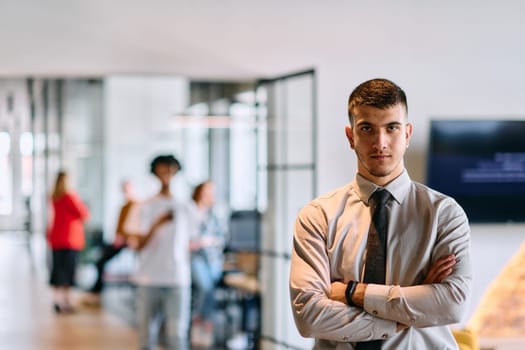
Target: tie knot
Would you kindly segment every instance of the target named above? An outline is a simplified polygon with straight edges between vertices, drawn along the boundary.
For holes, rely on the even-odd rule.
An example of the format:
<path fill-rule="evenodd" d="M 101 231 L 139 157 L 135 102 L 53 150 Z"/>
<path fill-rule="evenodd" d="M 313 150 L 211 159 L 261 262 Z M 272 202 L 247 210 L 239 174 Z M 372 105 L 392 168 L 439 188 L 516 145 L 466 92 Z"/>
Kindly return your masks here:
<path fill-rule="evenodd" d="M 386 204 L 390 197 L 390 193 L 386 190 L 382 189 L 375 191 L 372 195 L 372 197 L 374 200 L 378 205 L 379 206 L 383 206 Z"/>

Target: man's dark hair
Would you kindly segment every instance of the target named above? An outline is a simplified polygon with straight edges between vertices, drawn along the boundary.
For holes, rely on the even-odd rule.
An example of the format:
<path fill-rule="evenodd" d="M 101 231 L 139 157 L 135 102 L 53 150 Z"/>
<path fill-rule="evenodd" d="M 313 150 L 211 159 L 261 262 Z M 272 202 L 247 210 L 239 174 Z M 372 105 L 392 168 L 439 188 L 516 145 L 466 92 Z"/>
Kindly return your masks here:
<path fill-rule="evenodd" d="M 181 165 L 179 161 L 172 155 L 159 155 L 153 159 L 150 165 L 150 172 L 155 175 L 155 170 L 157 165 L 160 164 L 164 164 L 175 167 L 177 171 L 181 170 Z"/>
<path fill-rule="evenodd" d="M 348 114 L 351 126 L 353 123 L 355 117 L 353 113 L 356 107 L 364 105 L 370 106 L 381 109 L 386 109 L 399 104 L 403 105 L 405 109 L 405 113 L 408 113 L 408 107 L 405 92 L 393 82 L 386 79 L 374 79 L 363 82 L 355 88 L 349 97 L 348 104 Z"/>

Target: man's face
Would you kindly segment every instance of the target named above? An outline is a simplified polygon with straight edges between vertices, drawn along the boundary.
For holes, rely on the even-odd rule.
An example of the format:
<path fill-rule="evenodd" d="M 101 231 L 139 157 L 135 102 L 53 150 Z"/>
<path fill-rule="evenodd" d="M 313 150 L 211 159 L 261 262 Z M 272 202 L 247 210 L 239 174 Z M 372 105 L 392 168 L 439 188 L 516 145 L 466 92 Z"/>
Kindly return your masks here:
<path fill-rule="evenodd" d="M 162 185 L 165 186 L 169 186 L 171 180 L 176 173 L 177 172 L 177 168 L 175 166 L 167 164 L 160 163 L 155 166 L 155 174 L 159 179 Z"/>
<path fill-rule="evenodd" d="M 354 115 L 355 117 L 353 126 L 347 126 L 345 131 L 351 147 L 356 153 L 358 161 L 358 173 L 378 185 L 382 186 L 387 184 L 401 174 L 404 169 L 404 163 L 403 158 L 412 133 L 412 125 L 407 122 L 405 108 L 400 104 L 384 110 L 365 105 L 354 108 Z"/>

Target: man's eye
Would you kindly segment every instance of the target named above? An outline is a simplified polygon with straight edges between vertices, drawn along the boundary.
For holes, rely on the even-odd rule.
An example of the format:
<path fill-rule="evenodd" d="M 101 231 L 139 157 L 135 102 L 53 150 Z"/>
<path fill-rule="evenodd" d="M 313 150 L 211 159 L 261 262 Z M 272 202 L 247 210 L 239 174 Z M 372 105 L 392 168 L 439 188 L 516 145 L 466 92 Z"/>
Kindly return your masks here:
<path fill-rule="evenodd" d="M 369 132 L 371 131 L 371 127 L 367 126 L 363 126 L 362 128 L 361 126 L 361 131 L 365 132 Z"/>
<path fill-rule="evenodd" d="M 389 130 L 392 131 L 396 131 L 400 129 L 399 125 L 391 125 L 390 127 L 389 125 Z"/>

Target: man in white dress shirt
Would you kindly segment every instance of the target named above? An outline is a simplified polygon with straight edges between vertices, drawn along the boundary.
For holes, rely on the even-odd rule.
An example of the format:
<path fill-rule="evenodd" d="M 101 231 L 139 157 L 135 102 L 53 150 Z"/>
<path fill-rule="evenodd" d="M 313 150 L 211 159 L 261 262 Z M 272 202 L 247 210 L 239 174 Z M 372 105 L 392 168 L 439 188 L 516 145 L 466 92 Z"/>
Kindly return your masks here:
<path fill-rule="evenodd" d="M 313 200 L 300 211 L 295 224 L 290 279 L 291 302 L 297 327 L 303 336 L 316 338 L 315 349 L 363 349 L 360 344 L 375 340 L 380 342 L 379 349 L 458 349 L 448 325 L 460 322 L 471 294 L 472 270 L 470 259 L 470 228 L 464 211 L 452 198 L 411 180 L 404 166 L 404 156 L 412 134 L 412 126 L 408 121 L 408 111 L 405 93 L 394 83 L 385 79 L 373 79 L 358 86 L 350 95 L 348 109 L 350 122 L 345 131 L 350 146 L 357 155 L 357 174 L 351 183 Z M 367 238 L 376 204 L 372 196 L 376 190 L 387 190 L 390 198 L 386 206 L 388 221 L 384 283 L 363 283 L 367 250 Z"/>

